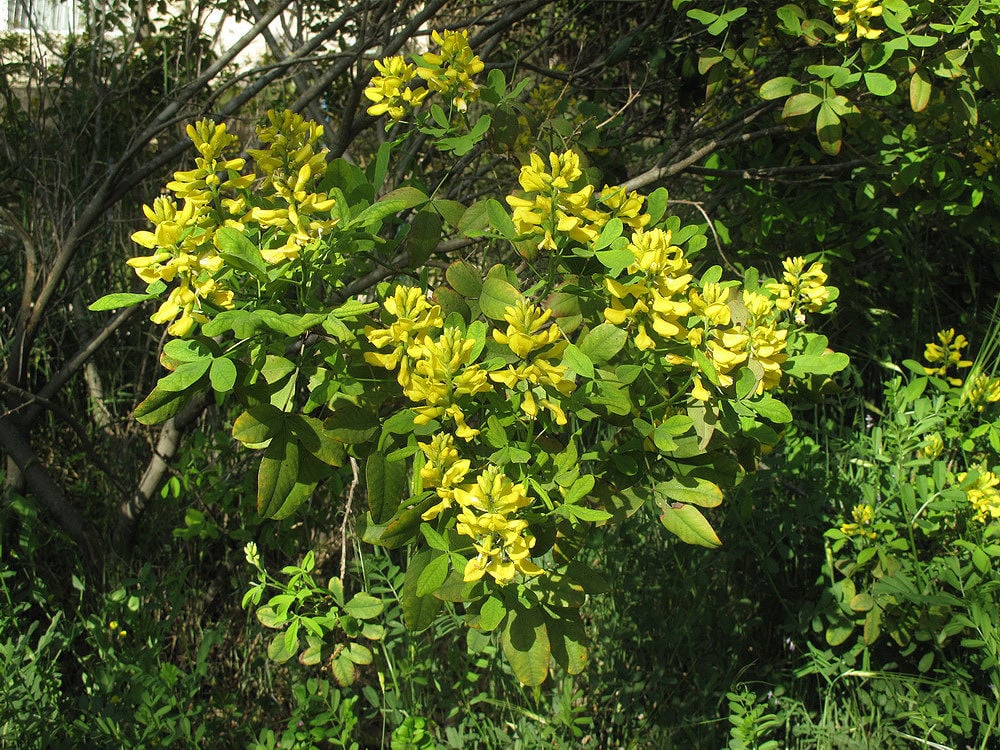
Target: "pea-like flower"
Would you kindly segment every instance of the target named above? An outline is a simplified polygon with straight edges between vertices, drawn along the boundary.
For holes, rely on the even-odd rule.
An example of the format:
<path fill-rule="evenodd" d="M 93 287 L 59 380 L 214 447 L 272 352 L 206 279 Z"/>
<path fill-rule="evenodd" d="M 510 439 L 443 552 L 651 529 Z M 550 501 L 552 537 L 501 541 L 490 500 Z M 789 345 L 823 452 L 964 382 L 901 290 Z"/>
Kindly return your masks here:
<path fill-rule="evenodd" d="M 375 66 L 380 75 L 373 78 L 364 92 L 365 97 L 374 103 L 367 108 L 368 114 L 376 117 L 387 113 L 392 120 L 401 120 L 407 112 L 417 108 L 428 94 L 428 89 L 421 87 L 411 88 L 408 84 L 417 77 L 417 67 L 406 62 L 403 56 L 397 55 L 375 62 Z"/>
<path fill-rule="evenodd" d="M 974 484 L 965 490 L 966 496 L 976 515 L 976 519 L 982 523 L 1000 519 L 1000 491 L 998 487 L 1000 483 L 1000 477 L 991 471 L 981 469 Z M 967 476 L 967 471 L 958 475 L 959 482 L 964 482 Z"/>
<path fill-rule="evenodd" d="M 493 330 L 493 337 L 498 343 L 506 344 L 523 362 L 489 374 L 490 378 L 512 390 L 520 389 L 520 409 L 532 419 L 537 417 L 540 407 L 547 410 L 559 425 L 567 424 L 565 412 L 544 388 L 548 387 L 565 396 L 575 389 L 575 383 L 565 377 L 566 367 L 558 363 L 568 343 L 555 323 L 546 325 L 551 317 L 551 310 L 544 310 L 521 299 L 515 305 L 506 307 L 504 317 L 508 324 L 507 331 Z"/>
<path fill-rule="evenodd" d="M 471 467 L 470 460 L 460 458 L 453 436 L 448 433 L 439 433 L 432 438 L 431 443 L 417 443 L 425 457 L 425 463 L 419 472 L 425 488 L 435 490 L 441 502 L 426 511 L 422 515 L 423 520 L 431 521 L 452 506 L 455 488 L 462 484 Z"/>
<path fill-rule="evenodd" d="M 688 332 L 682 319 L 693 311 L 688 296 L 688 290 L 693 277 L 689 272 L 691 267 L 681 248 L 671 244 L 671 232 L 657 228 L 649 231 L 639 230 L 633 233 L 629 248 L 636 260 L 626 270 L 634 279 L 626 284 L 607 277 L 604 284 L 612 296 L 612 305 L 604 310 L 605 321 L 614 325 L 635 324 L 634 342 L 641 351 L 655 348 L 656 343 L 648 333 L 649 327 L 664 340 L 684 340 Z"/>
<path fill-rule="evenodd" d="M 391 370 L 399 368 L 397 379 L 401 386 L 408 387 L 411 377 L 412 361 L 420 355 L 419 345 L 431 332 L 441 328 L 444 323 L 440 307 L 429 303 L 420 288 L 400 286 L 395 287 L 393 295 L 384 301 L 383 308 L 396 319 L 386 328 L 378 329 L 373 326 L 366 326 L 365 334 L 372 345 L 379 349 L 392 345 L 392 351 L 387 353 L 366 352 L 364 358 L 368 363 Z"/>
<path fill-rule="evenodd" d="M 415 424 L 425 424 L 435 418 L 448 417 L 456 424 L 456 436 L 468 441 L 480 433 L 471 427 L 467 424 L 460 402 L 461 398 L 492 390 L 485 371 L 475 364 L 471 364 L 471 353 L 476 340 L 465 337 L 459 329 L 446 326 L 437 340 L 425 337 L 415 346 L 413 370 L 409 382 L 404 388 L 404 394 L 412 401 L 426 405 L 415 407 Z"/>
<path fill-rule="evenodd" d="M 968 346 L 968 341 L 962 333 L 956 336 L 953 328 L 937 332 L 938 343 L 932 342 L 926 345 L 924 356 L 925 360 L 938 366 L 924 368 L 926 374 L 946 378 L 949 383 L 954 386 L 962 385 L 962 378 L 949 374 L 949 370 L 953 367 L 957 370 L 971 368 L 973 361 L 962 359 L 961 350 Z"/>
<path fill-rule="evenodd" d="M 814 262 L 807 268 L 805 259 L 801 257 L 788 257 L 782 263 L 784 269 L 781 282 L 773 282 L 767 285 L 767 290 L 775 296 L 774 305 L 778 310 L 795 312 L 797 320 L 802 321 L 801 311 L 819 312 L 830 299 L 830 289 L 824 285 L 828 275 L 824 272 L 822 263 Z"/>
<path fill-rule="evenodd" d="M 877 535 L 870 527 L 874 519 L 874 510 L 870 504 L 858 504 L 852 510 L 852 517 L 853 521 L 842 524 L 840 528 L 841 532 L 848 536 L 861 536 L 870 539 L 875 539 Z"/>
<path fill-rule="evenodd" d="M 432 39 L 439 47 L 439 52 L 428 52 L 418 57 L 420 63 L 415 73 L 425 80 L 430 89 L 450 99 L 457 110 L 465 112 L 468 104 L 478 98 L 480 86 L 472 79 L 484 70 L 484 63 L 473 51 L 469 44 L 467 30 L 458 31 L 432 32 Z"/>
<path fill-rule="evenodd" d="M 467 563 L 464 573 L 464 580 L 470 582 L 480 580 L 487 573 L 501 586 L 513 581 L 518 573 L 529 576 L 542 574 L 542 569 L 530 561 L 530 551 L 536 542 L 525 520 L 510 517 L 520 510 L 529 506 L 531 501 L 522 484 L 514 484 L 499 467 L 490 464 L 473 484 L 467 484 L 455 489 L 453 495 L 461 510 L 457 517 L 456 532 L 472 539 L 477 554 Z"/>
<path fill-rule="evenodd" d="M 876 29 L 871 27 L 871 19 L 882 16 L 883 9 L 878 0 L 835 0 L 834 17 L 837 24 L 848 27 L 835 35 L 836 41 L 843 42 L 849 40 L 851 27 L 853 26 L 858 39 L 876 39 L 883 33 L 883 29 Z"/>

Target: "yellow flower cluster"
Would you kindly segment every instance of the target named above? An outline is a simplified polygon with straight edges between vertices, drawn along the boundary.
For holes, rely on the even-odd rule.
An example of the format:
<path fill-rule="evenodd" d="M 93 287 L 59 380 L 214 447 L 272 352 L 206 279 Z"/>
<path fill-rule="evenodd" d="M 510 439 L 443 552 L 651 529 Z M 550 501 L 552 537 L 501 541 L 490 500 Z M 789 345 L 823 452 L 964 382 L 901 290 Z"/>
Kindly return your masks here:
<path fill-rule="evenodd" d="M 507 196 L 506 200 L 513 210 L 513 222 L 518 233 L 538 239 L 537 250 L 553 251 L 557 249 L 556 237 L 565 236 L 583 244 L 593 243 L 609 219 L 615 217 L 634 230 L 642 229 L 650 222 L 650 216 L 642 212 L 644 199 L 635 192 L 629 194 L 620 186 L 605 186 L 598 197 L 594 198 L 594 186 L 589 184 L 577 190 L 571 188 L 583 176 L 579 156 L 572 150 L 560 154 L 550 153 L 548 166 L 538 154 L 531 154 L 528 165 L 522 166 L 519 176 L 519 183 L 526 196 Z"/>
<path fill-rule="evenodd" d="M 963 382 L 961 378 L 948 375 L 948 371 L 953 367 L 957 370 L 971 367 L 974 362 L 962 359 L 961 350 L 969 345 L 965 336 L 960 333 L 957 337 L 953 328 L 937 332 L 938 343 L 931 342 L 926 345 L 924 357 L 928 362 L 937 366 L 924 368 L 926 374 L 946 378 L 949 383 L 954 386 L 960 386 Z"/>
<path fill-rule="evenodd" d="M 1000 137 L 994 136 L 985 139 L 973 147 L 973 152 L 979 158 L 972 164 L 977 176 L 982 177 L 995 169 L 997 164 L 1000 163 Z"/>
<path fill-rule="evenodd" d="M 527 521 L 511 517 L 532 503 L 522 484 L 514 484 L 499 467 L 490 464 L 474 482 L 453 489 L 453 497 L 460 509 L 457 518 L 456 532 L 472 539 L 476 555 L 466 565 L 463 578 L 467 582 L 478 581 L 486 574 L 492 576 L 498 585 L 504 585 L 513 581 L 517 573 L 527 576 L 539 575 L 544 572 L 529 559 L 536 540 L 528 530 Z"/>
<path fill-rule="evenodd" d="M 861 536 L 870 539 L 876 539 L 876 532 L 869 528 L 874 519 L 874 510 L 870 504 L 861 504 L 855 506 L 852 510 L 852 514 L 853 522 L 843 523 L 840 528 L 841 532 L 848 536 Z"/>
<path fill-rule="evenodd" d="M 388 327 L 380 330 L 368 325 L 365 332 L 370 343 L 378 349 L 393 347 L 389 353 L 368 352 L 364 355 L 367 362 L 390 370 L 399 368 L 397 379 L 409 400 L 424 405 L 415 407 L 415 424 L 425 424 L 435 418 L 447 417 L 455 423 L 457 436 L 468 441 L 480 432 L 467 424 L 460 403 L 463 396 L 472 396 L 492 389 L 485 371 L 470 361 L 475 340 L 467 337 L 457 328 L 443 325 L 440 308 L 427 302 L 419 289 L 397 286 L 393 295 L 384 303 L 384 309 L 396 318 Z"/>
<path fill-rule="evenodd" d="M 363 94 L 373 103 L 367 109 L 368 114 L 377 117 L 387 113 L 392 120 L 400 120 L 409 112 L 420 106 L 431 90 L 448 98 L 457 110 L 465 112 L 469 103 L 478 98 L 479 86 L 472 78 L 484 70 L 484 63 L 471 51 L 466 30 L 458 31 L 432 32 L 432 39 L 440 48 L 440 52 L 430 52 L 417 56 L 417 65 L 409 64 L 402 55 L 390 56 L 374 63 L 379 75 L 373 77 Z M 409 85 L 418 78 L 427 82 L 427 88 Z"/>
<path fill-rule="evenodd" d="M 775 306 L 782 311 L 791 311 L 798 322 L 803 323 L 805 319 L 804 312 L 816 312 L 822 309 L 829 299 L 831 291 L 825 285 L 828 275 L 824 272 L 822 263 L 814 262 L 807 269 L 805 259 L 801 257 L 791 257 L 784 260 L 782 264 L 784 269 L 781 282 L 775 282 L 768 285 L 768 291 L 775 295 Z"/>
<path fill-rule="evenodd" d="M 445 31 L 443 35 L 436 31 L 432 32 L 432 40 L 441 48 L 439 53 L 428 52 L 419 57 L 420 64 L 416 73 L 427 82 L 429 88 L 447 97 L 459 111 L 466 111 L 469 102 L 473 101 L 478 97 L 479 87 L 472 78 L 484 70 L 484 63 L 473 52 L 469 44 L 467 30 Z"/>
<path fill-rule="evenodd" d="M 227 154 L 238 148 L 238 139 L 228 132 L 225 125 L 203 120 L 187 127 L 186 131 L 199 153 L 194 170 L 174 172 L 174 179 L 166 185 L 178 200 L 164 196 L 155 199 L 152 206 L 144 205 L 143 212 L 154 226 L 154 231 L 137 231 L 131 239 L 142 247 L 155 251 L 151 255 L 135 257 L 126 261 L 146 284 L 161 280 L 166 283 L 179 282 L 150 320 L 159 324 L 170 323 L 168 334 L 180 337 L 188 335 L 197 323 L 204 323 L 208 319 L 203 310 L 203 301 L 225 310 L 233 307 L 233 294 L 213 277 L 222 270 L 223 262 L 212 242 L 215 229 L 220 226 L 240 227 L 238 219 L 220 196 L 221 191 L 243 189 L 253 182 L 254 175 L 241 176 L 237 173 L 246 165 L 242 158 L 228 158 Z"/>
<path fill-rule="evenodd" d="M 249 212 L 248 219 L 259 224 L 263 230 L 274 229 L 271 245 L 262 249 L 262 256 L 269 264 L 297 258 L 302 248 L 310 244 L 337 223 L 329 214 L 336 201 L 325 192 L 314 192 L 327 170 L 327 149 L 316 150 L 316 144 L 323 134 L 323 125 L 306 121 L 302 116 L 287 110 L 280 112 L 272 110 L 267 115 L 271 125 L 258 129 L 258 137 L 269 148 L 248 150 L 264 176 L 262 188 L 268 189 L 269 206 L 256 206 Z"/>
<path fill-rule="evenodd" d="M 373 78 L 363 93 L 373 104 L 367 108 L 368 114 L 376 117 L 387 113 L 392 120 L 401 120 L 408 111 L 418 107 L 429 92 L 426 88 L 411 89 L 408 84 L 417 77 L 417 67 L 406 62 L 403 56 L 397 54 L 374 63 L 380 75 Z"/>
<path fill-rule="evenodd" d="M 965 395 L 965 399 L 980 412 L 984 410 L 986 404 L 1000 402 L 1000 379 L 991 377 L 984 374 L 980 374 L 973 379 L 968 385 L 968 389 Z"/>
<path fill-rule="evenodd" d="M 167 187 L 174 197 L 160 197 L 142 210 L 154 226 L 153 231 L 138 231 L 131 236 L 134 242 L 155 252 L 126 261 L 145 282 L 179 282 L 150 320 L 159 323 L 171 323 L 167 331 L 174 336 L 186 336 L 196 324 L 208 321 L 203 303 L 224 309 L 233 308 L 233 293 L 218 280 L 226 270 L 219 252 L 217 230 L 225 226 L 244 233 L 250 228 L 259 229 L 265 245 L 260 254 L 268 264 L 297 257 L 302 248 L 321 238 L 337 221 L 329 215 L 335 199 L 315 189 L 327 170 L 327 151 L 315 148 L 324 129 L 291 112 L 269 112 L 269 125 L 258 130 L 259 139 L 268 147 L 248 150 L 262 173 L 261 188 L 252 195 L 249 189 L 257 180 L 256 173 L 241 174 L 247 160 L 233 156 L 241 147 L 237 136 L 228 132 L 226 126 L 206 119 L 187 127 L 187 132 L 199 154 L 193 170 L 175 172 Z"/>
<path fill-rule="evenodd" d="M 560 405 L 549 398 L 545 390 L 546 385 L 565 396 L 575 389 L 575 383 L 565 377 L 566 368 L 558 364 L 567 345 L 558 326 L 550 324 L 546 327 L 551 315 L 551 310 L 543 311 L 538 307 L 520 299 L 515 306 L 506 306 L 504 318 L 508 324 L 506 332 L 495 329 L 492 334 L 497 343 L 506 344 L 511 351 L 523 360 L 525 364 L 509 365 L 507 369 L 490 373 L 489 377 L 512 390 L 517 389 L 520 383 L 526 383 L 521 395 L 520 409 L 531 418 L 537 417 L 539 406 L 546 408 L 558 424 L 563 425 L 567 423 L 566 415 Z"/>
<path fill-rule="evenodd" d="M 623 280 L 606 278 L 605 285 L 611 296 L 611 305 L 603 311 L 606 322 L 631 329 L 634 345 L 641 351 L 656 350 L 672 344 L 674 350 L 664 354 L 667 364 L 690 367 L 693 371 L 691 396 L 700 401 L 708 401 L 712 395 L 699 376 L 693 357 L 676 350 L 677 346 L 699 349 L 713 365 L 721 387 L 731 386 L 740 367 L 749 366 L 758 376 L 756 395 L 777 387 L 781 378 L 781 365 L 789 358 L 785 350 L 788 330 L 778 325 L 779 314 L 797 305 L 810 310 L 819 310 L 828 298 L 829 290 L 822 285 L 826 278 L 819 263 L 805 271 L 802 259 L 786 259 L 786 284 L 770 284 L 758 291 L 739 290 L 737 286 L 706 282 L 700 288 L 692 284 L 691 265 L 681 248 L 671 244 L 671 232 L 657 228 L 635 231 L 628 246 L 635 260 L 626 270 L 629 277 Z M 739 320 L 734 320 L 734 309 L 740 309 Z M 777 300 L 769 294 L 773 291 L 779 294 Z"/>
<path fill-rule="evenodd" d="M 641 351 L 652 349 L 656 346 L 647 329 L 647 325 L 663 339 L 686 340 L 687 331 L 681 320 L 693 310 L 688 299 L 688 288 L 694 277 L 689 273 L 691 266 L 680 247 L 671 245 L 671 232 L 657 228 L 647 231 L 640 229 L 634 232 L 628 247 L 635 260 L 627 269 L 628 274 L 638 277 L 632 283 L 623 283 L 611 278 L 605 278 L 605 285 L 612 297 L 612 305 L 604 310 L 605 321 L 614 325 L 635 325 L 634 342 Z"/>
<path fill-rule="evenodd" d="M 858 39 L 876 39 L 883 33 L 883 29 L 875 29 L 870 26 L 871 19 L 879 17 L 883 14 L 883 8 L 879 4 L 879 0 L 835 0 L 834 19 L 838 24 L 848 27 L 836 34 L 835 39 L 840 42 L 846 42 L 850 36 L 850 26 L 854 27 Z"/>
<path fill-rule="evenodd" d="M 990 471 L 980 470 L 974 485 L 966 490 L 966 495 L 976 514 L 977 520 L 984 523 L 990 520 L 1000 519 L 1000 491 L 998 487 L 1000 483 L 1000 477 Z M 964 472 L 958 475 L 959 482 L 964 481 L 968 474 Z"/>
<path fill-rule="evenodd" d="M 417 443 L 425 455 L 425 463 L 419 472 L 425 489 L 434 489 L 441 501 L 422 514 L 423 520 L 430 521 L 436 518 L 443 512 L 450 508 L 454 499 L 454 489 L 462 484 L 472 465 L 468 459 L 461 459 L 455 445 L 453 436 L 447 433 L 439 433 L 432 438 L 431 443 Z"/>

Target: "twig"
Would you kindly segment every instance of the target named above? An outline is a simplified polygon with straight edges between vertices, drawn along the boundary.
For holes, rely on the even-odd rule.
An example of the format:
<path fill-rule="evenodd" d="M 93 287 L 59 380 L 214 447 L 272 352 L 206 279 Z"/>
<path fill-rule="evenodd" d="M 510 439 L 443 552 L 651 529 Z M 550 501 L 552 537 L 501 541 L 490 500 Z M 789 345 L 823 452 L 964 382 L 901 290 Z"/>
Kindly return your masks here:
<path fill-rule="evenodd" d="M 350 517 L 354 496 L 360 483 L 358 462 L 354 457 L 350 457 L 350 461 L 353 477 L 351 482 L 347 490 L 347 499 L 340 531 L 341 537 L 340 578 L 343 582 L 346 573 L 347 551 L 347 529 Z"/>
<path fill-rule="evenodd" d="M 694 206 L 704 217 L 713 236 L 719 254 L 728 269 L 739 276 L 739 271 L 728 259 L 722 249 L 721 243 L 712 221 L 701 202 L 681 199 L 669 199 L 667 203 L 675 203 Z"/>

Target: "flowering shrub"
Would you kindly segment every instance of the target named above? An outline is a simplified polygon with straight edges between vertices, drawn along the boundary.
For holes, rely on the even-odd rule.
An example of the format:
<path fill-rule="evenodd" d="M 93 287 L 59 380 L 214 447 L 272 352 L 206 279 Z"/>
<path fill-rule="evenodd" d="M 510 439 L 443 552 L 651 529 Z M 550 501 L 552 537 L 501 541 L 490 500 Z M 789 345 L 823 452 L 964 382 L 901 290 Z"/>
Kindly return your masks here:
<path fill-rule="evenodd" d="M 265 517 L 287 518 L 351 461 L 363 461 L 368 508 L 358 532 L 363 542 L 411 550 L 401 598 L 407 626 L 426 628 L 446 601 L 462 610 L 470 627 L 498 636 L 517 677 L 526 684 L 541 684 L 554 661 L 571 674 L 584 669 L 587 649 L 579 610 L 587 597 L 608 587 L 599 572 L 579 560 L 596 529 L 653 508 L 664 526 L 686 542 L 712 547 L 721 543 L 710 522 L 711 510 L 778 438 L 793 413 L 778 397 L 790 388 L 811 389 L 848 364 L 808 327 L 810 316 L 832 311 L 836 297 L 820 261 L 786 258 L 781 279 L 762 278 L 754 268 L 733 280 L 698 256 L 708 243 L 703 228 L 670 216 L 665 188 L 646 196 L 607 184 L 598 192 L 576 150 L 530 156 L 506 205 L 491 196 L 468 206 L 427 194 L 418 184 L 386 186 L 392 141 L 364 171 L 317 148 L 323 128 L 294 114 L 272 112 L 257 134 L 263 146 L 238 159 L 239 141 L 223 125 L 204 120 L 187 131 L 200 156 L 193 171 L 179 172 L 147 214 L 155 228 L 134 238 L 154 254 L 130 261 L 149 288 L 145 295 L 108 295 L 96 309 L 167 297 L 153 319 L 170 324 L 161 362 L 168 371 L 135 414 L 150 425 L 171 417 L 196 394 L 208 390 L 236 413 L 232 437 L 260 454 L 257 507 Z M 473 79 L 484 68 L 460 32 L 433 35 L 441 51 L 382 61 L 367 93 L 371 113 L 400 121 L 403 134 L 422 133 L 442 151 L 462 154 L 483 146 L 492 121 L 487 111 L 517 95 L 494 70 L 483 87 Z M 337 675 L 354 675 L 343 647 L 323 635 L 340 627 L 353 638 L 362 626 L 348 618 L 298 614 L 289 609 L 312 568 L 291 570 L 298 588 L 271 600 L 261 617 L 279 632 L 271 651 L 291 659 L 305 637 L 309 662 L 332 661 Z M 446 235 L 490 244 L 492 254 L 519 259 L 518 270 L 501 262 L 485 270 L 463 259 L 415 273 Z M 345 289 L 367 273 L 396 280 L 357 292 Z M 269 580 L 255 551 L 251 562 L 263 575 L 244 603 L 257 604 Z M 365 599 L 354 620 L 378 609 Z M 402 257 L 399 277 L 382 271 Z M 351 611 L 338 587 L 337 605 Z"/>
<path fill-rule="evenodd" d="M 971 649 L 985 671 L 1000 667 L 1000 642 L 993 624 L 998 609 L 996 561 L 1000 551 L 1000 379 L 988 372 L 984 356 L 976 362 L 962 358 L 969 341 L 950 328 L 939 332 L 924 352 L 928 366 L 909 360 L 905 364 L 914 376 L 905 386 L 899 377 L 887 386 L 884 419 L 873 425 L 869 436 L 859 444 L 854 473 L 845 479 L 863 491 L 840 528 L 828 531 L 831 610 L 825 635 L 830 646 L 846 645 L 858 653 L 887 637 L 903 657 L 914 654 L 918 669 L 926 673 L 947 647 Z"/>

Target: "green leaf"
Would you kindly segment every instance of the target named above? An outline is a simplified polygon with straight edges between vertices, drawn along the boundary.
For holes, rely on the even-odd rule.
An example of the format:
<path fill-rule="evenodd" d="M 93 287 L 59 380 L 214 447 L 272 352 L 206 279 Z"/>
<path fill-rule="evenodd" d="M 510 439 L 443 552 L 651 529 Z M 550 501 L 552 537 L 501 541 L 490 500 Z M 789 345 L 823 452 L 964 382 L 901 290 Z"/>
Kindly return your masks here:
<path fill-rule="evenodd" d="M 272 639 L 267 650 L 269 658 L 278 663 L 284 663 L 294 656 L 295 652 L 289 649 L 286 637 L 286 633 L 282 632 L 275 635 Z"/>
<path fill-rule="evenodd" d="M 384 526 L 380 525 L 370 528 L 364 536 L 363 540 L 373 544 L 377 544 L 392 549 L 397 548 L 410 541 L 417 533 L 422 520 L 421 515 L 440 500 L 433 493 L 426 493 L 427 497 L 423 498 L 415 505 L 399 513 L 396 518 Z"/>
<path fill-rule="evenodd" d="M 542 684 L 547 677 L 551 652 L 544 617 L 538 609 L 524 609 L 520 607 L 509 611 L 506 625 L 501 636 L 501 642 L 504 653 L 518 680 L 525 685 L 534 686 Z"/>
<path fill-rule="evenodd" d="M 748 406 L 761 416 L 775 423 L 780 424 L 791 422 L 792 418 L 792 413 L 786 405 L 770 396 L 766 396 L 759 400 L 749 401 L 746 402 Z"/>
<path fill-rule="evenodd" d="M 194 394 L 188 391 L 168 391 L 157 386 L 136 408 L 133 415 L 136 420 L 142 424 L 153 425 L 162 423 L 178 413 Z"/>
<path fill-rule="evenodd" d="M 160 296 L 155 294 L 121 293 L 113 293 L 103 296 L 88 306 L 87 310 L 94 311 L 105 311 L 129 307 Z"/>
<path fill-rule="evenodd" d="M 932 85 L 928 72 L 923 68 L 917 68 L 911 76 L 909 90 L 909 98 L 912 111 L 917 112 L 921 112 L 928 106 L 932 90 Z"/>
<path fill-rule="evenodd" d="M 651 217 L 650 225 L 657 225 L 663 217 L 669 204 L 669 195 L 668 190 L 664 187 L 659 187 L 650 194 L 646 199 L 646 211 Z"/>
<path fill-rule="evenodd" d="M 759 93 L 761 97 L 766 100 L 773 100 L 789 96 L 798 84 L 797 80 L 790 77 L 784 76 L 771 79 L 760 86 Z"/>
<path fill-rule="evenodd" d="M 615 240 L 622 236 L 623 228 L 623 224 L 620 219 L 615 217 L 608 221 L 595 241 L 594 246 L 594 250 L 601 250 L 608 246 Z"/>
<path fill-rule="evenodd" d="M 786 100 L 782 113 L 783 120 L 804 115 L 809 113 L 822 104 L 823 100 L 818 96 L 811 93 L 805 92 L 792 96 Z"/>
<path fill-rule="evenodd" d="M 463 214 L 458 224 L 457 229 L 460 234 L 467 237 L 481 237 L 489 224 L 487 208 L 487 202 L 483 200 L 474 203 L 467 208 Z"/>
<path fill-rule="evenodd" d="M 674 503 L 662 508 L 660 519 L 665 528 L 686 543 L 712 548 L 721 546 L 721 542 L 709 523 L 698 509 L 690 505 Z"/>
<path fill-rule="evenodd" d="M 593 489 L 595 485 L 595 476 L 588 474 L 577 478 L 570 487 L 564 491 L 564 503 L 571 504 L 577 503 L 585 498 Z"/>
<path fill-rule="evenodd" d="M 878 96 L 888 96 L 895 92 L 897 85 L 895 80 L 884 74 L 875 72 L 869 72 L 864 74 L 864 78 L 866 86 L 871 93 Z"/>
<path fill-rule="evenodd" d="M 210 372 L 210 381 L 214 390 L 220 393 L 227 393 L 233 390 L 235 385 L 238 373 L 235 363 L 231 360 L 223 357 L 212 360 Z"/>
<path fill-rule="evenodd" d="M 409 209 L 422 205 L 430 199 L 423 191 L 411 186 L 405 186 L 389 192 L 380 200 L 365 209 L 352 220 L 352 225 L 369 226 L 379 223 L 388 217 Z"/>
<path fill-rule="evenodd" d="M 842 143 L 842 127 L 840 119 L 830 104 L 824 101 L 821 106 L 817 117 L 816 126 L 817 137 L 824 152 L 832 156 L 839 154 Z"/>
<path fill-rule="evenodd" d="M 166 391 L 184 391 L 197 384 L 208 371 L 213 361 L 209 356 L 204 358 L 181 364 L 175 371 L 164 377 L 158 382 L 157 387 Z"/>
<path fill-rule="evenodd" d="M 259 278 L 267 278 L 267 271 L 259 248 L 241 232 L 231 227 L 221 227 L 214 232 L 213 243 L 226 263 L 231 266 Z"/>
<path fill-rule="evenodd" d="M 268 404 L 259 404 L 251 407 L 237 417 L 233 425 L 232 434 L 233 438 L 249 447 L 258 447 L 275 436 L 283 430 L 283 424 L 284 412 Z"/>
<path fill-rule="evenodd" d="M 588 332 L 579 345 L 580 351 L 594 363 L 599 363 L 608 361 L 621 351 L 627 341 L 627 331 L 607 323 L 602 323 Z"/>
<path fill-rule="evenodd" d="M 500 625 L 507 614 L 507 609 L 502 599 L 491 595 L 484 600 L 479 612 L 479 618 L 477 624 L 478 629 L 484 632 L 492 632 Z"/>
<path fill-rule="evenodd" d="M 514 224 L 509 213 L 499 202 L 494 199 L 488 199 L 486 203 L 487 213 L 492 227 L 504 238 L 510 240 L 514 240 L 518 235 Z"/>
<path fill-rule="evenodd" d="M 263 517 L 278 520 L 288 517 L 311 495 L 317 482 L 299 482 L 300 464 L 300 450 L 297 443 L 283 439 L 272 440 L 261 460 L 258 472 L 258 482 L 257 503 L 258 513 Z"/>
<path fill-rule="evenodd" d="M 417 582 L 416 591 L 416 595 L 419 597 L 427 596 L 435 591 L 444 583 L 448 576 L 450 561 L 449 555 L 445 554 L 441 554 L 434 558 L 429 562 L 421 573 Z"/>
<path fill-rule="evenodd" d="M 430 626 L 443 605 L 443 601 L 432 596 L 418 596 L 416 592 L 418 581 L 424 569 L 430 561 L 433 554 L 431 550 L 423 550 L 414 556 L 410 561 L 407 567 L 400 595 L 400 601 L 405 626 L 412 631 L 418 631 Z"/>
<path fill-rule="evenodd" d="M 216 314 L 209 322 L 203 325 L 202 332 L 207 336 L 217 336 L 231 330 L 238 339 L 250 338 L 260 325 L 260 320 L 255 313 L 243 310 L 226 310 Z"/>
<path fill-rule="evenodd" d="M 514 306 L 521 297 L 520 293 L 515 287 L 505 280 L 491 275 L 483 283 L 479 299 L 479 304 L 483 314 L 494 320 L 502 320 L 508 306 Z"/>
<path fill-rule="evenodd" d="M 562 363 L 564 365 L 577 374 L 593 380 L 595 373 L 593 363 L 588 356 L 581 351 L 575 344 L 569 344 L 564 351 Z"/>
<path fill-rule="evenodd" d="M 612 278 L 618 277 L 625 269 L 635 261 L 635 257 L 628 247 L 628 241 L 624 238 L 620 237 L 612 243 L 612 247 L 609 249 L 601 250 L 596 252 L 596 257 L 608 270 L 608 276 Z"/>
<path fill-rule="evenodd" d="M 374 452 L 368 457 L 366 465 L 366 480 L 369 503 L 372 517 L 376 523 L 386 523 L 395 515 L 406 490 L 406 461 L 388 461 L 382 452 Z"/>
<path fill-rule="evenodd" d="M 360 620 L 369 620 L 377 617 L 384 611 L 384 605 L 383 601 L 365 592 L 360 592 L 344 605 L 344 610 L 353 617 Z"/>
<path fill-rule="evenodd" d="M 482 290 L 483 282 L 482 276 L 476 268 L 467 262 L 459 260 L 451 264 L 446 271 L 446 279 L 453 289 L 467 299 L 475 299 L 479 297 Z"/>
<path fill-rule="evenodd" d="M 708 480 L 692 476 L 676 477 L 669 480 L 658 482 L 654 487 L 657 502 L 664 510 L 674 502 L 689 503 L 704 507 L 716 507 L 723 502 L 723 492 L 717 485 Z"/>
<path fill-rule="evenodd" d="M 546 624 L 551 647 L 552 656 L 556 663 L 570 675 L 581 674 L 586 666 L 588 655 L 586 644 L 586 636 L 583 625 L 578 619 L 564 619 L 551 620 Z"/>
<path fill-rule="evenodd" d="M 330 671 L 336 681 L 340 687 L 345 688 L 351 686 L 354 682 L 356 678 L 356 670 L 354 664 L 346 653 L 342 653 L 330 661 L 329 666 Z"/>
<path fill-rule="evenodd" d="M 782 369 L 793 377 L 804 378 L 813 375 L 832 375 L 846 368 L 850 362 L 849 358 L 846 354 L 830 352 L 822 355 L 808 354 L 798 355 L 790 358 L 783 364 Z"/>

